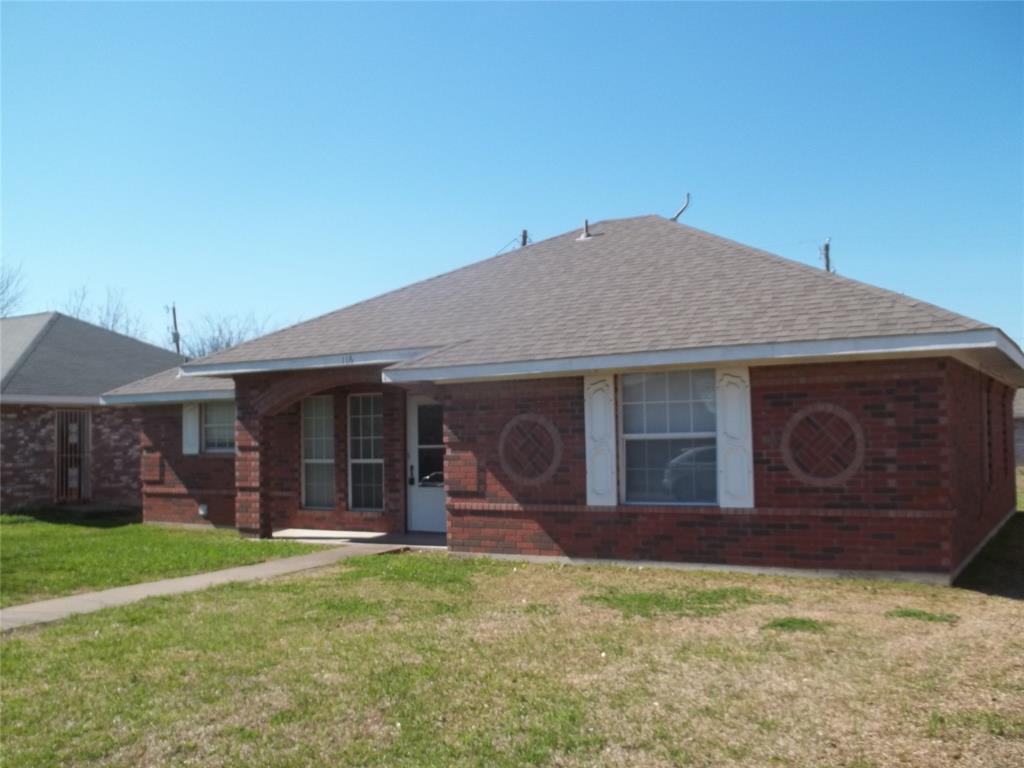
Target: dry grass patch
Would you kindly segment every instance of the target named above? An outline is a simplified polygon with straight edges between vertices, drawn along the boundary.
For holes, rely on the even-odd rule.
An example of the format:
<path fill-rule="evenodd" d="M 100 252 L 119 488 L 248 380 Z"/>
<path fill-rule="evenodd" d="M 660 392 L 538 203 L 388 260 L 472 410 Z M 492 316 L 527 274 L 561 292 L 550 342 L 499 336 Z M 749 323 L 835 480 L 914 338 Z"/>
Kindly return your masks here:
<path fill-rule="evenodd" d="M 359 558 L 336 568 L 266 583 L 237 585 L 120 608 L 9 636 L 2 643 L 4 763 L 11 766 L 52 764 L 126 766 L 168 765 L 587 766 L 854 766 L 1019 765 L 1024 754 L 1024 639 L 1021 602 L 966 591 L 878 582 L 839 581 L 608 567 L 568 567 L 419 554 Z M 886 613 L 908 607 L 960 616 L 956 623 L 894 620 Z M 826 627 L 825 632 L 764 630 L 796 620 Z"/>

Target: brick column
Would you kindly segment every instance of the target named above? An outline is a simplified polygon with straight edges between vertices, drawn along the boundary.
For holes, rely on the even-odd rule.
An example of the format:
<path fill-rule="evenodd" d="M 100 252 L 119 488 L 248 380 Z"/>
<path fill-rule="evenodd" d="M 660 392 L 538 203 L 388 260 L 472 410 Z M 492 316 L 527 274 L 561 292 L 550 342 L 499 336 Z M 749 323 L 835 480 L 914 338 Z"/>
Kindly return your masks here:
<path fill-rule="evenodd" d="M 235 525 L 239 532 L 270 539 L 272 529 L 267 490 L 260 481 L 268 466 L 269 447 L 268 443 L 269 431 L 266 419 L 254 404 L 251 392 L 236 380 L 236 422 L 235 429 L 236 445 L 235 484 L 236 492 Z"/>

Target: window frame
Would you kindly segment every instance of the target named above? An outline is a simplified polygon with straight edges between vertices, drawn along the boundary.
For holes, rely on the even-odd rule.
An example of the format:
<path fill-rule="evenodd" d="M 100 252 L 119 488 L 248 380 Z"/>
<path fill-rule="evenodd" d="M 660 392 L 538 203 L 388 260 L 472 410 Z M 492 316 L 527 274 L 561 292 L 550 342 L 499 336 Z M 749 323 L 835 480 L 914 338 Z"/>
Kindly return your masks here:
<path fill-rule="evenodd" d="M 386 508 L 385 492 L 386 484 L 385 474 L 383 414 L 384 410 L 384 393 L 378 391 L 350 393 L 347 398 L 346 413 L 347 501 L 349 510 L 353 511 L 376 512 L 383 512 Z M 381 401 L 381 457 L 373 459 L 354 459 L 352 453 L 352 403 L 357 398 L 365 398 L 367 397 L 379 397 Z M 354 486 L 352 467 L 356 464 L 379 464 L 381 468 L 381 507 L 356 507 L 353 503 L 353 490 Z"/>
<path fill-rule="evenodd" d="M 616 409 L 616 437 L 618 480 L 618 503 L 625 506 L 652 507 L 681 507 L 688 508 L 711 507 L 720 507 L 719 494 L 719 479 L 717 475 L 719 468 L 719 437 L 718 432 L 720 416 L 717 407 L 717 369 L 701 366 L 650 371 L 627 371 L 617 373 L 615 377 Z M 693 502 L 673 501 L 630 501 L 627 494 L 626 443 L 630 440 L 700 440 L 713 439 L 715 443 L 716 492 L 714 501 L 697 501 Z M 660 374 L 667 375 L 674 372 L 691 372 L 710 371 L 715 383 L 715 430 L 709 431 L 682 433 L 677 432 L 634 434 L 627 434 L 625 430 L 624 409 L 625 404 L 624 391 L 624 380 L 626 376 L 635 375 Z"/>
<path fill-rule="evenodd" d="M 236 453 L 237 447 L 237 441 L 235 433 L 235 426 L 237 419 L 237 403 L 234 399 L 230 401 L 213 401 L 200 403 L 199 416 L 199 454 L 210 454 L 231 455 Z M 228 402 L 231 404 L 232 410 L 231 426 L 232 430 L 232 445 L 228 447 L 209 447 L 207 443 L 207 413 L 210 405 L 222 405 Z"/>
<path fill-rule="evenodd" d="M 301 505 L 302 509 L 317 510 L 333 510 L 337 507 L 336 495 L 337 473 L 336 460 L 337 450 L 335 430 L 334 396 L 330 394 L 309 396 L 302 399 L 300 409 L 300 425 Z M 307 459 L 305 453 L 305 411 L 309 400 L 323 400 L 331 403 L 331 411 L 329 420 L 331 431 L 332 455 L 331 459 Z M 307 501 L 306 473 L 307 464 L 330 465 L 332 469 L 332 488 L 331 501 L 330 505 L 309 505 Z"/>

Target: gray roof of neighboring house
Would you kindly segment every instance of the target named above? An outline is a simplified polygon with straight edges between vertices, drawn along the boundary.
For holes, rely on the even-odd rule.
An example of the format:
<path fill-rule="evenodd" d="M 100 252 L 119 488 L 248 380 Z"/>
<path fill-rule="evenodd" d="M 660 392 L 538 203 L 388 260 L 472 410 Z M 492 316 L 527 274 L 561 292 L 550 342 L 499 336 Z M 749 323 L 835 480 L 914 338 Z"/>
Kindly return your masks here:
<path fill-rule="evenodd" d="M 180 367 L 176 366 L 140 380 L 135 381 L 104 393 L 104 401 L 116 405 L 119 401 L 136 403 L 155 402 L 174 402 L 195 399 L 225 399 L 233 397 L 235 383 L 229 378 L 196 376 L 186 377 L 180 376 Z"/>
<path fill-rule="evenodd" d="M 26 399 L 43 402 L 47 399 L 98 398 L 105 391 L 176 364 L 185 360 L 173 352 L 56 312 L 51 312 L 0 319 L 0 366 L 2 370 L 0 390 L 5 401 Z"/>
<path fill-rule="evenodd" d="M 458 366 L 750 344 L 841 339 L 965 331 L 991 327 L 913 298 L 832 274 L 656 216 L 646 216 L 593 223 L 589 240 L 579 240 L 579 229 L 373 298 L 186 364 L 185 371 L 203 372 L 205 366 L 307 358 L 387 350 L 419 350 L 394 359 L 405 359 L 392 369 Z"/>

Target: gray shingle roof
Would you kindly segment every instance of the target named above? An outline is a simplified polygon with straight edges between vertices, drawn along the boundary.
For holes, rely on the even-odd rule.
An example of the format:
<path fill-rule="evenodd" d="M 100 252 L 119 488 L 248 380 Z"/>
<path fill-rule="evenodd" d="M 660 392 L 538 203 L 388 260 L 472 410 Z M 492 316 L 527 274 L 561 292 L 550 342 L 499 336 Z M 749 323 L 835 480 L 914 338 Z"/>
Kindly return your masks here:
<path fill-rule="evenodd" d="M 147 395 L 178 395 L 199 392 L 210 392 L 233 393 L 235 384 L 231 378 L 196 376 L 184 377 L 180 376 L 180 368 L 176 366 L 140 380 L 129 383 L 105 393 L 106 397 L 113 399 L 124 396 Z"/>
<path fill-rule="evenodd" d="M 174 353 L 132 338 L 59 313 L 53 312 L 0 319 L 0 363 L 2 367 L 2 393 L 5 398 L 27 396 L 35 398 L 98 397 L 105 391 L 176 364 L 185 359 Z"/>
<path fill-rule="evenodd" d="M 435 277 L 236 346 L 193 363 L 205 365 L 280 360 L 375 351 L 430 347 L 434 350 L 397 368 L 467 365 L 748 344 L 950 332 L 988 328 L 982 323 L 906 296 L 835 275 L 656 216 L 604 221 L 591 226 L 592 237 L 582 242 L 577 230 Z"/>

